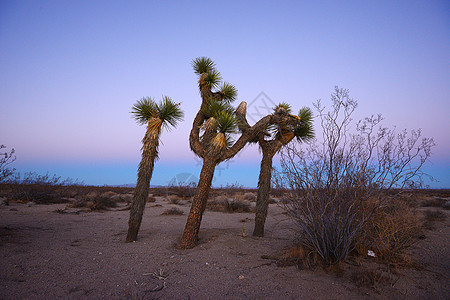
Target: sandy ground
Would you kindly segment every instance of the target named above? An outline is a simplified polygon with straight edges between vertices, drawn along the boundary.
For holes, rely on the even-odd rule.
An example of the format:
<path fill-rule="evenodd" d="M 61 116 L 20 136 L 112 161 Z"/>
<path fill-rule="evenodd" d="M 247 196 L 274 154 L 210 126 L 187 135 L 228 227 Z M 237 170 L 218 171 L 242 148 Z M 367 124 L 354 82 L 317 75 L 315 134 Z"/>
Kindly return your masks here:
<path fill-rule="evenodd" d="M 31 206 L 15 203 L 0 208 L 0 299 L 97 299 L 101 298 L 112 299 L 450 299 L 449 269 L 450 265 L 449 220 L 439 223 L 436 230 L 426 232 L 426 237 L 411 248 L 412 258 L 418 262 L 417 267 L 396 268 L 396 283 L 375 287 L 358 287 L 348 274 L 338 276 L 320 268 L 315 270 L 298 270 L 295 266 L 278 267 L 275 260 L 262 258 L 261 256 L 278 256 L 293 243 L 292 225 L 277 205 L 271 205 L 264 239 L 251 237 L 254 216 L 250 213 L 237 213 L 231 214 L 207 211 L 203 218 L 199 246 L 189 250 L 176 250 L 175 246 L 183 231 L 189 207 L 169 204 L 159 197 L 156 203 L 148 203 L 137 243 L 124 244 L 126 234 L 129 211 L 113 210 L 102 212 L 77 212 L 74 208 L 63 214 L 55 211 L 66 208 L 64 204 Z M 174 206 L 181 208 L 186 213 L 181 216 L 160 215 L 163 211 Z M 242 237 L 243 227 L 249 236 Z M 157 278 L 152 273 L 165 275 Z"/>

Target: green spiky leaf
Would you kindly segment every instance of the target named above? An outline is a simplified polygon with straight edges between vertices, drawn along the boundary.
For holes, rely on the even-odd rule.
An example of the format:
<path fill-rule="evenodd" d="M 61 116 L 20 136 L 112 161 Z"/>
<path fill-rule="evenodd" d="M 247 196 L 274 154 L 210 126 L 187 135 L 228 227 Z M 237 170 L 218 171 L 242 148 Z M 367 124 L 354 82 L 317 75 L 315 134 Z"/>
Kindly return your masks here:
<path fill-rule="evenodd" d="M 208 86 L 210 88 L 217 88 L 219 85 L 222 79 L 220 72 L 218 72 L 218 71 L 214 69 L 207 72 L 207 76 L 205 78 L 205 82 Z"/>
<path fill-rule="evenodd" d="M 178 122 L 183 120 L 184 114 L 180 107 L 181 103 L 176 103 L 170 98 L 166 96 L 163 96 L 163 98 L 159 104 L 157 106 L 158 113 L 158 117 L 163 121 L 163 126 L 167 129 L 171 128 L 170 127 L 170 126 L 174 127 L 176 126 Z"/>
<path fill-rule="evenodd" d="M 274 109 L 275 112 L 279 107 L 280 109 L 280 107 L 285 109 L 286 113 L 291 114 L 292 112 L 292 110 L 291 105 L 285 102 L 281 102 L 281 103 L 277 105 Z"/>
<path fill-rule="evenodd" d="M 301 124 L 297 127 L 294 129 L 294 133 L 297 138 L 298 141 L 303 142 L 307 142 L 313 140 L 315 136 L 313 125 L 313 115 L 311 109 L 307 107 L 303 107 L 299 112 L 298 117 L 299 115 Z"/>
<path fill-rule="evenodd" d="M 162 120 L 162 126 L 168 129 L 171 126 L 175 127 L 179 121 L 183 120 L 183 112 L 180 107 L 180 103 L 176 103 L 172 101 L 169 97 L 163 96 L 162 100 L 158 104 L 150 97 L 145 97 L 137 101 L 136 105 L 133 105 L 131 113 L 133 117 L 139 125 L 144 125 L 148 123 L 150 119 L 154 118 L 158 118 Z"/>
<path fill-rule="evenodd" d="M 198 75 L 202 74 L 203 73 L 209 73 L 209 72 L 214 70 L 215 68 L 215 64 L 210 58 L 206 57 L 199 57 L 195 59 L 191 63 L 195 73 Z"/>
<path fill-rule="evenodd" d="M 208 99 L 207 104 L 202 110 L 202 111 L 207 118 L 212 117 L 217 118 L 218 114 L 221 112 L 228 112 L 232 114 L 234 113 L 234 109 L 231 105 L 226 102 L 222 101 L 218 101 L 212 98 Z"/>
<path fill-rule="evenodd" d="M 222 95 L 224 100 L 231 103 L 232 102 L 236 100 L 237 96 L 237 90 L 235 86 L 227 82 L 224 82 L 221 86 L 219 91 Z"/>
<path fill-rule="evenodd" d="M 231 134 L 236 132 L 237 126 L 237 120 L 234 115 L 234 114 L 228 111 L 222 111 L 217 114 L 217 115 L 216 119 L 218 131 L 227 134 Z"/>
<path fill-rule="evenodd" d="M 150 97 L 143 97 L 142 99 L 138 100 L 136 104 L 133 105 L 131 113 L 133 117 L 137 122 L 139 125 L 143 125 L 147 123 L 149 119 L 153 118 L 158 116 L 158 111 L 156 102 Z"/>
<path fill-rule="evenodd" d="M 311 109 L 308 107 L 305 107 L 301 108 L 298 114 L 298 115 L 303 122 L 312 122 L 313 118 L 313 114 Z"/>

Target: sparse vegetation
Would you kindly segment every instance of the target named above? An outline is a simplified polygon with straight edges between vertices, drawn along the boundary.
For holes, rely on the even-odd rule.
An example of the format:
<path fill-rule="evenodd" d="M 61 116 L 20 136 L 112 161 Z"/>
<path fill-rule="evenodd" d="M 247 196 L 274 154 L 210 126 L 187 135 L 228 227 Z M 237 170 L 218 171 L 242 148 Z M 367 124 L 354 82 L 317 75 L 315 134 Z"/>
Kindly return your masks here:
<path fill-rule="evenodd" d="M 252 207 L 250 202 L 246 200 L 232 199 L 225 196 L 219 196 L 207 202 L 207 209 L 213 211 L 232 213 L 253 212 L 254 208 Z"/>
<path fill-rule="evenodd" d="M 13 147 L 10 151 L 0 152 L 0 183 L 7 182 L 13 175 L 15 171 L 15 169 L 10 167 L 11 164 L 16 160 L 16 156 L 14 155 L 15 151 Z M 5 149 L 6 147 L 3 143 L 0 147 L 0 151 L 2 151 L 1 149 Z"/>
<path fill-rule="evenodd" d="M 373 251 L 379 259 L 385 262 L 390 263 L 407 260 L 405 250 L 410 246 L 417 241 L 418 237 L 422 234 L 422 222 L 416 209 L 409 203 L 401 199 L 394 199 L 382 207 L 378 208 L 367 222 L 360 234 L 355 240 L 355 247 L 361 255 L 367 255 L 369 250 Z"/>
<path fill-rule="evenodd" d="M 382 117 L 380 115 L 367 118 L 359 122 L 353 128 L 351 116 L 357 106 L 357 102 L 350 98 L 348 90 L 336 88 L 332 96 L 332 108 L 327 112 L 320 102 L 315 103 L 323 131 L 322 143 L 312 143 L 305 148 L 287 146 L 282 154 L 281 171 L 277 174 L 275 182 L 278 189 L 284 190 L 282 200 L 288 214 L 299 228 L 300 241 L 305 247 L 318 253 L 326 264 L 334 264 L 344 260 L 357 244 L 359 239 L 364 239 L 367 234 L 364 230 L 373 217 L 377 216 L 387 223 L 375 225 L 373 240 L 381 244 L 381 255 L 386 258 L 393 257 L 410 244 L 416 231 L 416 222 L 408 222 L 408 216 L 404 216 L 408 211 L 389 212 L 386 206 L 406 189 L 420 187 L 422 176 L 421 167 L 429 157 L 434 144 L 433 139 L 421 137 L 420 131 L 403 131 L 399 133 L 381 126 Z M 395 241 L 399 236 L 402 241 Z"/>
<path fill-rule="evenodd" d="M 168 192 L 172 195 L 175 195 L 184 199 L 188 199 L 194 196 L 195 195 L 196 185 L 195 183 L 183 184 L 181 183 L 177 185 L 173 185 L 168 188 Z"/>
<path fill-rule="evenodd" d="M 429 210 L 425 210 L 424 215 L 424 228 L 430 230 L 434 230 L 435 228 L 435 223 L 438 222 L 445 221 L 447 217 L 445 213 L 440 210 L 436 209 L 433 209 Z"/>
<path fill-rule="evenodd" d="M 164 215 L 182 215 L 185 213 L 182 210 L 176 207 L 172 207 L 172 208 L 166 210 L 161 214 Z"/>
<path fill-rule="evenodd" d="M 180 197 L 176 195 L 170 195 L 166 198 L 170 204 L 181 205 L 182 205 Z"/>

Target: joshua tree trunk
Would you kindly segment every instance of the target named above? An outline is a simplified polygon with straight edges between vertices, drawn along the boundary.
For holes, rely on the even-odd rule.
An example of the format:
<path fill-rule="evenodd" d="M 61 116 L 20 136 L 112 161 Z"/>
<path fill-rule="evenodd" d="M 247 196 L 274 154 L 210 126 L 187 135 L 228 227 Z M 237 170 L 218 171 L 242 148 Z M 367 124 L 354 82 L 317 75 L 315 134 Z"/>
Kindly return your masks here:
<path fill-rule="evenodd" d="M 258 185 L 257 197 L 255 211 L 255 225 L 254 229 L 253 236 L 264 237 L 264 229 L 265 221 L 267 216 L 270 190 L 271 182 L 272 168 L 272 164 L 273 154 L 267 149 L 262 148 L 263 156 L 261 163 Z"/>
<path fill-rule="evenodd" d="M 154 166 L 154 162 L 158 155 L 159 133 L 155 134 L 154 130 L 149 129 L 148 128 L 143 140 L 142 153 L 142 158 L 139 166 L 138 175 L 138 179 L 133 198 L 132 204 L 131 204 L 128 233 L 126 238 L 126 242 L 131 242 L 136 241 L 138 233 L 142 220 L 143 214 L 149 191 L 150 183 Z"/>
<path fill-rule="evenodd" d="M 194 195 L 193 201 L 188 218 L 182 238 L 180 243 L 178 246 L 179 249 L 189 249 L 195 247 L 198 239 L 198 235 L 200 227 L 203 214 L 205 210 L 210 189 L 215 169 L 216 164 L 217 164 L 215 160 L 211 158 L 205 158 L 201 172 L 195 196 Z"/>

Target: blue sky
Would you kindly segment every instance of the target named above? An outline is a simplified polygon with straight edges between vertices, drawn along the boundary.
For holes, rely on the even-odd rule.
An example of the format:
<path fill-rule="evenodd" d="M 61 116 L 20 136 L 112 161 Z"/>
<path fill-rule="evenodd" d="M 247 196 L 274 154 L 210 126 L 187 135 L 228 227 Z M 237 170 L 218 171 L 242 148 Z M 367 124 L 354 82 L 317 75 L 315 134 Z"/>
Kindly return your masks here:
<path fill-rule="evenodd" d="M 200 101 L 195 76 L 189 63 L 198 56 L 209 56 L 215 61 L 224 78 L 238 88 L 238 101 L 253 102 L 262 92 L 274 102 L 290 102 L 295 110 L 321 99 L 327 105 L 335 85 L 349 89 L 351 96 L 360 103 L 354 118 L 380 113 L 385 117 L 385 124 L 402 129 L 422 128 L 424 136 L 434 137 L 437 144 L 425 169 L 439 180 L 433 187 L 450 187 L 450 138 L 448 134 L 450 109 L 450 5 L 447 1 L 185 1 L 0 1 L 0 102 L 0 143 L 16 149 L 17 160 L 13 165 L 21 172 L 30 171 L 55 173 L 64 177 L 78 178 L 90 185 L 135 183 L 137 166 L 140 159 L 140 144 L 145 128 L 136 124 L 129 114 L 132 105 L 144 95 L 160 99 L 163 94 L 181 102 L 186 118 L 176 129 L 163 133 L 159 159 L 151 183 L 165 185 L 178 173 L 191 173 L 198 176 L 201 166 L 189 149 L 188 134 Z M 255 146 L 250 146 L 230 162 L 222 164 L 213 182 L 218 186 L 236 182 L 245 186 L 256 186 L 259 168 L 260 156 Z M 258 98 L 248 113 L 255 115 L 264 110 L 264 99 Z"/>

